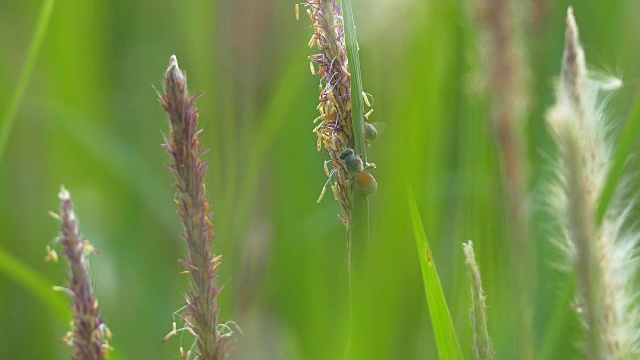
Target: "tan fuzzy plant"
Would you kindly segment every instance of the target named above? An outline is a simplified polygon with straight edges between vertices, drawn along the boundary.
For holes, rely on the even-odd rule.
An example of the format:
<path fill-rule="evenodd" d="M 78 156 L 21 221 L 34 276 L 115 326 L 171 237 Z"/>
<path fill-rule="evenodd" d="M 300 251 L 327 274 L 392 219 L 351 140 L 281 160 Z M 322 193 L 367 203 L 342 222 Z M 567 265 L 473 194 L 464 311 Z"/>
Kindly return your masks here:
<path fill-rule="evenodd" d="M 494 359 L 494 354 L 492 342 L 488 330 L 488 324 L 486 295 L 483 289 L 480 271 L 478 263 L 477 263 L 472 241 L 462 244 L 471 287 L 471 304 L 470 315 L 473 337 L 473 350 L 476 359 L 483 360 L 490 360 Z"/>
<path fill-rule="evenodd" d="M 606 92 L 620 86 L 621 82 L 617 79 L 603 80 L 602 76 L 595 76 L 587 70 L 584 51 L 580 43 L 578 27 L 571 7 L 567 13 L 567 24 L 561 74 L 556 93 L 556 103 L 547 113 L 547 125 L 559 149 L 557 190 L 551 194 L 551 201 L 561 222 L 561 226 L 567 241 L 564 247 L 576 273 L 578 293 L 576 306 L 585 328 L 584 345 L 586 355 L 592 359 L 636 359 L 640 357 L 640 316 L 634 304 L 637 294 L 634 285 L 638 268 L 635 248 L 638 236 L 623 229 L 633 198 L 619 196 L 606 211 L 601 223 L 598 222 L 598 207 L 612 163 L 612 144 L 607 132 L 606 117 L 603 108 L 606 101 Z"/>

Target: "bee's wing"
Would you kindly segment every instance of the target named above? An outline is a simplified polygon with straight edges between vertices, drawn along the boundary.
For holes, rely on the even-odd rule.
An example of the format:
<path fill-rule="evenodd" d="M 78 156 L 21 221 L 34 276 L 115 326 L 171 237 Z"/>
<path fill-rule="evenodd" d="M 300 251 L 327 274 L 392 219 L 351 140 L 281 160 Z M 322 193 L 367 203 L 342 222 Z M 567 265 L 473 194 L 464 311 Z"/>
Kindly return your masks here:
<path fill-rule="evenodd" d="M 372 122 L 371 125 L 373 125 L 378 133 L 378 134 L 382 134 L 387 130 L 389 126 L 385 123 L 381 122 Z"/>

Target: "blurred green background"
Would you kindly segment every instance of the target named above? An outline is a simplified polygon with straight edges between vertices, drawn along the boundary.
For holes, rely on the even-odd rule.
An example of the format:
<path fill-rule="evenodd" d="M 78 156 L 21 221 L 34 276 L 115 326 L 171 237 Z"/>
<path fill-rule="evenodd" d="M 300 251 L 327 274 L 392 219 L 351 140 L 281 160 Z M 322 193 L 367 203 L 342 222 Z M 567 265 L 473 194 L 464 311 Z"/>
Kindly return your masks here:
<path fill-rule="evenodd" d="M 116 352 L 121 359 L 178 359 L 179 338 L 160 344 L 171 327 L 172 314 L 182 306 L 186 278 L 177 259 L 184 255 L 166 153 L 160 145 L 169 126 L 152 87 L 160 88 L 170 55 L 177 55 L 192 92 L 205 94 L 198 102 L 209 164 L 208 190 L 217 236 L 213 249 L 224 256 L 219 278 L 224 287 L 220 300 L 222 321 L 235 320 L 243 330 L 234 359 L 335 359 L 343 355 L 348 329 L 345 229 L 337 218 L 339 204 L 328 195 L 320 205 L 315 202 L 326 179 L 311 122 L 317 115 L 318 80 L 309 73 L 307 43 L 311 34 L 305 14 L 296 22 L 293 1 L 123 1 L 57 0 L 42 49 L 0 165 L 0 248 L 7 254 L 0 258 L 0 356 L 4 359 L 66 359 L 71 352 L 60 340 L 68 328 L 68 319 L 60 309 L 67 299 L 45 287 L 38 296 L 22 278 L 30 268 L 46 286 L 64 283 L 65 266 L 43 262 L 44 248 L 58 234 L 58 223 L 46 214 L 58 207 L 57 193 L 62 183 L 71 191 L 84 235 L 101 251 L 90 262 L 103 315 L 113 333 Z M 371 199 L 371 271 L 367 293 L 358 296 L 367 316 L 356 320 L 359 339 L 355 352 L 361 359 L 430 359 L 436 356 L 403 183 L 408 179 L 414 190 L 465 355 L 470 359 L 469 290 L 460 243 L 474 240 L 488 298 L 490 329 L 499 359 L 517 358 L 514 316 L 518 295 L 513 289 L 513 264 L 505 229 L 510 220 L 504 206 L 499 163 L 489 122 L 487 96 L 478 90 L 478 32 L 469 18 L 470 1 L 439 0 L 354 0 L 364 87 L 375 98 L 373 118 L 390 126 L 368 153 L 380 188 Z M 573 4 L 589 63 L 625 80 L 625 86 L 611 102 L 611 118 L 625 121 L 638 86 L 640 29 L 637 24 L 640 3 L 634 0 L 598 1 L 536 1 L 522 14 L 530 68 L 531 108 L 527 127 L 536 253 L 537 272 L 535 329 L 537 350 L 565 358 L 578 357 L 579 327 L 569 308 L 554 313 L 566 276 L 551 267 L 561 260 L 550 242 L 552 223 L 544 213 L 544 185 L 548 180 L 553 147 L 544 127 L 543 110 L 553 103 L 552 79 L 559 73 L 566 7 Z M 6 108 L 23 68 L 42 2 L 0 0 L 0 108 Z M 182 346 L 189 347 L 192 339 L 185 335 Z"/>

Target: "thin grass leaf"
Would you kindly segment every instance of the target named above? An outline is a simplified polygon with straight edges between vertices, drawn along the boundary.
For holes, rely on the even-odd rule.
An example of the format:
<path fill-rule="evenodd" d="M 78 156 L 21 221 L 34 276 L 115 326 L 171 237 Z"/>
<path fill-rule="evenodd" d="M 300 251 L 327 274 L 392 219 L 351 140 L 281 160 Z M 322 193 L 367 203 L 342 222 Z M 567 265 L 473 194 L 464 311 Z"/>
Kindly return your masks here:
<path fill-rule="evenodd" d="M 38 273 L 17 259 L 0 247 L 0 273 L 4 273 L 8 278 L 12 279 L 27 290 L 36 298 L 42 301 L 56 316 L 62 323 L 67 324 L 70 319 L 67 302 L 63 295 L 59 292 L 52 291 L 51 285 L 51 281 L 45 279 Z M 108 357 L 111 360 L 120 360 L 121 356 L 116 352 L 111 352 Z M 113 348 L 118 348 L 117 342 L 112 342 Z"/>
<path fill-rule="evenodd" d="M 301 97 L 304 77 L 298 76 L 299 69 L 295 65 L 297 59 L 302 58 L 307 49 L 303 49 L 284 68 L 284 73 L 277 83 L 267 106 L 261 121 L 255 134 L 259 134 L 246 143 L 245 148 L 252 147 L 254 150 L 246 154 L 245 175 L 240 178 L 238 188 L 244 190 L 234 195 L 236 199 L 234 202 L 238 209 L 237 214 L 232 220 L 231 229 L 239 229 L 243 227 L 234 225 L 246 223 L 254 205 L 254 201 L 260 182 L 260 168 L 268 161 L 268 157 L 271 153 L 271 147 L 275 145 L 278 136 L 287 123 L 287 112 Z"/>
<path fill-rule="evenodd" d="M 437 272 L 436 267 L 427 239 L 412 189 L 408 186 L 407 193 L 416 244 L 422 272 L 425 289 L 431 320 L 440 359 L 463 359 L 462 351 L 453 324 Z"/>
<path fill-rule="evenodd" d="M 355 147 L 355 152 L 361 155 L 365 165 L 367 162 L 366 150 L 364 138 L 364 132 L 363 91 L 359 59 L 358 47 L 355 24 L 350 0 L 343 0 L 342 2 L 344 21 L 344 28 L 349 68 L 351 75 L 351 80 L 350 87 L 352 107 L 352 117 Z M 351 254 L 358 256 L 364 252 L 368 246 L 369 238 L 369 204 L 367 195 L 359 192 L 354 192 L 354 204 L 351 216 L 352 221 L 349 236 L 349 245 L 351 249 Z"/>
<path fill-rule="evenodd" d="M 0 161 L 2 160 L 9 136 L 15 122 L 17 110 L 23 98 L 33 70 L 40 49 L 47 31 L 50 17 L 53 10 L 54 0 L 45 0 L 40 12 L 39 18 L 33 38 L 30 47 L 25 67 L 19 79 L 17 87 L 10 101 L 6 107 L 6 110 L 2 118 L 2 124 L 0 130 Z"/>

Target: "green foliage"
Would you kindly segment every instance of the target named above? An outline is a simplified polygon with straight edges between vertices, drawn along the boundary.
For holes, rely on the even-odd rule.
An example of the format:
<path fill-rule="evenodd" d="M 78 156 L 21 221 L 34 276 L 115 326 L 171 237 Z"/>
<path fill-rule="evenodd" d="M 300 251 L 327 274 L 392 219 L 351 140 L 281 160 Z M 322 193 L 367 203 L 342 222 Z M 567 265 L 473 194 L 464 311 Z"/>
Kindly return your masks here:
<path fill-rule="evenodd" d="M 0 246 L 6 255 L 0 275 L 0 355 L 17 359 L 68 359 L 69 351 L 60 341 L 68 326 L 52 308 L 57 300 L 43 302 L 22 276 L 32 272 L 42 279 L 40 288 L 64 282 L 64 270 L 43 261 L 44 247 L 58 233 L 58 224 L 46 215 L 58 206 L 56 194 L 62 183 L 72 192 L 84 235 L 101 251 L 91 262 L 103 316 L 114 334 L 115 353 L 126 359 L 168 359 L 178 354 L 179 338 L 159 343 L 171 328 L 171 314 L 182 305 L 185 279 L 177 259 L 184 255 L 166 155 L 161 145 L 167 122 L 151 86 L 160 87 L 169 55 L 176 54 L 189 79 L 190 91 L 204 94 L 198 102 L 209 164 L 208 191 L 216 234 L 213 251 L 224 255 L 221 267 L 221 321 L 235 320 L 243 330 L 236 358 L 337 359 L 344 355 L 348 330 L 348 285 L 344 228 L 336 217 L 340 211 L 329 190 L 321 205 L 315 202 L 326 179 L 321 163 L 328 158 L 316 149 L 312 120 L 317 116 L 318 81 L 309 74 L 307 42 L 312 31 L 304 17 L 296 22 L 291 1 L 166 1 L 162 2 L 69 0 L 56 2 L 47 33 L 10 133 L 0 164 Z M 488 299 L 489 327 L 497 359 L 519 358 L 513 340 L 517 327 L 510 318 L 518 295 L 508 286 L 514 269 L 505 230 L 510 215 L 503 210 L 503 190 L 485 94 L 480 89 L 477 31 L 467 17 L 468 1 L 352 1 L 357 27 L 364 85 L 375 101 L 371 121 L 387 123 L 388 129 L 367 151 L 367 160 L 375 163 L 379 191 L 370 198 L 370 261 L 362 291 L 353 295 L 360 310 L 353 322 L 358 336 L 352 344 L 353 359 L 426 359 L 438 357 L 426 301 L 405 194 L 405 178 L 414 190 L 416 205 L 429 232 L 432 253 L 464 358 L 471 358 L 468 286 L 460 243 L 473 240 Z M 534 235 L 539 283 L 535 295 L 535 333 L 538 352 L 548 358 L 583 359 L 575 345 L 579 328 L 564 284 L 572 281 L 552 267 L 559 262 L 542 199 L 554 149 L 544 127 L 544 112 L 554 101 L 551 83 L 560 68 L 567 2 L 534 1 L 547 6 L 526 34 L 531 70 L 532 107 L 527 128 L 534 216 Z M 636 0 L 605 2 L 571 1 L 581 25 L 581 36 L 593 69 L 612 63 L 626 85 L 608 107 L 627 126 L 638 123 L 637 111 L 626 114 L 636 98 L 640 36 L 633 16 L 638 10 Z M 42 1 L 0 1 L 0 47 L 3 59 L 0 74 L 0 108 L 8 110 L 23 71 Z M 636 130 L 618 132 L 626 145 L 619 152 L 638 153 Z M 637 173 L 638 163 L 634 156 L 619 169 Z M 188 349 L 193 338 L 184 334 L 183 346 Z"/>
<path fill-rule="evenodd" d="M 56 293 L 52 291 L 52 286 L 50 282 L 39 274 L 4 251 L 0 249 L 0 269 L 5 276 L 22 285 L 25 289 L 29 291 L 31 295 L 40 299 L 45 307 L 46 306 L 62 320 L 67 322 L 70 318 L 70 314 L 67 309 L 64 298 L 60 293 Z"/>

